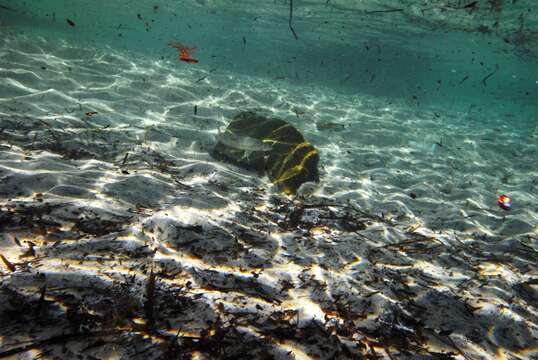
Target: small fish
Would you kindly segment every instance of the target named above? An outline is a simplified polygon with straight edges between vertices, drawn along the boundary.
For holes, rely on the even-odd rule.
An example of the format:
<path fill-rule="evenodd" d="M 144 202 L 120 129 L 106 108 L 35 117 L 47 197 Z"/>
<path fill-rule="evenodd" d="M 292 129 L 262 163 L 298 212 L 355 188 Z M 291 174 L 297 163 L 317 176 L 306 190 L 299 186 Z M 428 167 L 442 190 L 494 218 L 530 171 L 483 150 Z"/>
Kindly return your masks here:
<path fill-rule="evenodd" d="M 75 27 L 75 22 L 68 18 L 66 18 L 67 23 L 72 27 Z"/>
<path fill-rule="evenodd" d="M 317 123 L 316 126 L 318 130 L 341 130 L 345 128 L 345 125 L 343 124 L 339 124 L 331 122 L 320 122 L 322 123 Z"/>
<path fill-rule="evenodd" d="M 87 112 L 84 114 L 88 117 L 90 117 L 96 114 L 98 114 L 98 112 L 92 111 L 88 112 Z"/>
<path fill-rule="evenodd" d="M 272 150 L 272 146 L 273 140 L 262 140 L 247 136 L 243 136 L 237 135 L 229 131 L 219 134 L 218 141 L 228 147 L 235 149 L 251 152 L 266 152 Z"/>

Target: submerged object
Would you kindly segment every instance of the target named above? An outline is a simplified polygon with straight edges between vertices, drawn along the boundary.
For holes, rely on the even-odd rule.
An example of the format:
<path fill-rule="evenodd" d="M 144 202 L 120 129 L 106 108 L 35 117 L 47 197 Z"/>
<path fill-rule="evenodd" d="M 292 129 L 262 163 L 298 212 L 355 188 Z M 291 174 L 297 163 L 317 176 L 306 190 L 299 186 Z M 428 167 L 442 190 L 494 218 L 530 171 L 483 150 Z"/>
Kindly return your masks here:
<path fill-rule="evenodd" d="M 319 182 L 318 164 L 319 160 L 319 154 L 312 144 L 305 140 L 301 133 L 292 125 L 281 119 L 265 117 L 253 111 L 244 111 L 235 116 L 223 133 L 219 134 L 218 141 L 211 153 L 214 158 L 234 164 L 243 168 L 261 173 L 266 172 L 270 180 L 284 192 L 288 194 L 295 194 L 297 190 L 304 182 Z"/>
<path fill-rule="evenodd" d="M 173 43 L 170 43 L 169 46 L 178 50 L 178 59 L 185 62 L 192 64 L 195 64 L 199 62 L 197 59 L 192 58 L 191 53 L 197 50 L 197 48 L 196 47 L 190 48 L 188 48 L 182 44 L 177 42 Z"/>
<path fill-rule="evenodd" d="M 512 206 L 512 201 L 508 196 L 503 194 L 504 195 L 500 195 L 498 200 L 498 204 L 502 209 L 506 210 L 510 210 Z"/>

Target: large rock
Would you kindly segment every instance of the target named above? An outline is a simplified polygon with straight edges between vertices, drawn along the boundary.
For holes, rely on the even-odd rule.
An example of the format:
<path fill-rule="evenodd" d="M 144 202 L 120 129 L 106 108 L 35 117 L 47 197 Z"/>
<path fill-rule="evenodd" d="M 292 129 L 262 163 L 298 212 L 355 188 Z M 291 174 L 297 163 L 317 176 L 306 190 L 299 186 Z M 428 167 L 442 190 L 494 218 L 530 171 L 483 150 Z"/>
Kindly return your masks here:
<path fill-rule="evenodd" d="M 318 167 L 319 155 L 313 145 L 306 141 L 300 132 L 284 120 L 273 118 L 269 118 L 251 111 L 245 111 L 235 116 L 223 133 L 219 135 L 218 141 L 211 153 L 213 157 L 259 173 L 266 172 L 271 181 L 277 185 L 284 192 L 288 194 L 294 194 L 303 183 L 310 181 L 319 181 Z"/>

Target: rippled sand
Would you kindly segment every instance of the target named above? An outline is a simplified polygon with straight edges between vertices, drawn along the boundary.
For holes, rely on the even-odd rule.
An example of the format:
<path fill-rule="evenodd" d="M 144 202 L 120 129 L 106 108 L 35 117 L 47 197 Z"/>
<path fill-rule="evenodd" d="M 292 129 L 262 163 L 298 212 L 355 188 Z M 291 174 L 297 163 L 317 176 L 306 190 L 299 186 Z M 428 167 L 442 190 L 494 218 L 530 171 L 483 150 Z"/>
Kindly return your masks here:
<path fill-rule="evenodd" d="M 0 252 L 6 260 L 0 262 L 0 354 L 31 358 L 40 354 L 70 358 L 79 355 L 95 358 L 159 358 L 189 354 L 197 358 L 275 357 L 281 359 L 378 357 L 389 359 L 435 359 L 538 358 L 538 285 L 537 130 L 509 123 L 509 114 L 488 113 L 487 109 L 471 109 L 464 114 L 389 103 L 360 95 L 344 96 L 314 88 L 292 87 L 284 81 L 242 77 L 188 64 L 140 59 L 113 50 L 81 49 L 67 43 L 53 44 L 19 35 L 4 38 L 0 50 Z M 322 182 L 295 199 L 279 194 L 266 178 L 215 160 L 208 155 L 218 133 L 237 112 L 257 108 L 293 123 L 320 152 Z M 495 201 L 501 193 L 509 193 L 515 203 L 509 212 L 498 208 Z"/>

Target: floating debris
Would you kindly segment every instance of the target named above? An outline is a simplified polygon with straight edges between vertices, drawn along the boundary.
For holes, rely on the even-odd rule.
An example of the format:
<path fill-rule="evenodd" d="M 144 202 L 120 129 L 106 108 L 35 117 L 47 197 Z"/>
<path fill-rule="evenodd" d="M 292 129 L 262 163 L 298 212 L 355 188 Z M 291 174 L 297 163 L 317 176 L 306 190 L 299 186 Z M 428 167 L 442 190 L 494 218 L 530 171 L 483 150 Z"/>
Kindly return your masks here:
<path fill-rule="evenodd" d="M 290 0 L 289 9 L 289 22 L 288 20 L 289 27 L 296 41 L 298 38 L 297 34 L 294 29 L 292 25 L 293 13 L 293 0 Z"/>
<path fill-rule="evenodd" d="M 192 58 L 191 53 L 197 50 L 197 48 L 196 47 L 190 48 L 185 47 L 183 44 L 176 42 L 174 43 L 170 43 L 169 46 L 178 50 L 178 59 L 185 62 L 192 64 L 195 64 L 199 62 L 199 60 Z"/>
<path fill-rule="evenodd" d="M 512 206 L 512 201 L 508 196 L 503 194 L 504 195 L 500 195 L 498 199 L 498 205 L 504 210 L 510 210 Z"/>

